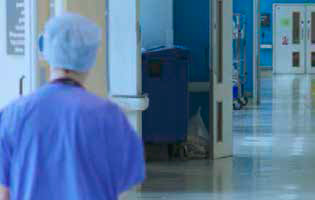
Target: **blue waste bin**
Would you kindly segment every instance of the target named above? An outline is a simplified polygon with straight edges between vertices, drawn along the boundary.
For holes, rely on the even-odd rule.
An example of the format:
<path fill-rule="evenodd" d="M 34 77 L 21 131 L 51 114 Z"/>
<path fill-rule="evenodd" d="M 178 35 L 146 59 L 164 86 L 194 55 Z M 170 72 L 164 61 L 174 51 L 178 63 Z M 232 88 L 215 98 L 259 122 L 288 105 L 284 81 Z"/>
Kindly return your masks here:
<path fill-rule="evenodd" d="M 165 143 L 169 144 L 178 143 L 186 140 L 187 136 L 187 130 L 189 115 L 188 70 L 191 59 L 189 50 L 181 47 L 174 47 L 172 48 L 161 48 L 150 51 L 143 52 L 142 59 L 142 81 L 143 93 L 148 94 L 150 101 L 150 105 L 147 111 L 143 112 L 143 140 L 147 143 Z"/>

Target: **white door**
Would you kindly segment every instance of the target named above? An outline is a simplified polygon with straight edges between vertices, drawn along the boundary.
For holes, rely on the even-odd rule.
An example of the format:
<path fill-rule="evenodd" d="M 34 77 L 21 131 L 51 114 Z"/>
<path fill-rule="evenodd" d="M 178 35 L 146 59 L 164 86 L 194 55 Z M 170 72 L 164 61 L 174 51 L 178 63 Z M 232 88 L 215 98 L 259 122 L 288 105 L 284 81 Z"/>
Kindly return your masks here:
<path fill-rule="evenodd" d="M 210 92 L 212 101 L 211 102 L 211 115 L 212 143 L 211 151 L 213 152 L 211 156 L 214 159 L 230 156 L 233 154 L 232 118 L 232 51 L 232 31 L 233 1 L 229 0 L 217 0 L 212 2 L 212 49 L 212 60 L 211 79 L 212 85 Z"/>
<path fill-rule="evenodd" d="M 0 110 L 12 101 L 18 98 L 27 92 L 28 83 L 30 79 L 29 72 L 29 67 L 25 62 L 25 54 L 23 51 L 23 46 L 25 46 L 25 32 L 27 32 L 25 24 L 25 18 L 23 17 L 24 5 L 21 1 L 15 1 L 0 1 L 0 47 L 1 45 L 0 52 L 1 67 L 0 80 Z"/>
<path fill-rule="evenodd" d="M 301 74 L 305 73 L 305 41 L 306 37 L 305 30 L 306 25 L 305 20 L 305 11 L 306 9 L 304 5 L 290 4 L 286 5 L 282 4 L 274 4 L 274 28 L 273 32 L 274 34 L 274 54 L 273 58 L 274 60 L 273 64 L 275 73 L 296 74 Z"/>
<path fill-rule="evenodd" d="M 306 69 L 307 73 L 311 74 L 315 73 L 315 6 L 313 5 L 309 5 L 307 6 L 306 7 L 307 10 L 306 15 L 306 21 L 307 25 L 306 30 L 307 35 L 306 38 Z"/>

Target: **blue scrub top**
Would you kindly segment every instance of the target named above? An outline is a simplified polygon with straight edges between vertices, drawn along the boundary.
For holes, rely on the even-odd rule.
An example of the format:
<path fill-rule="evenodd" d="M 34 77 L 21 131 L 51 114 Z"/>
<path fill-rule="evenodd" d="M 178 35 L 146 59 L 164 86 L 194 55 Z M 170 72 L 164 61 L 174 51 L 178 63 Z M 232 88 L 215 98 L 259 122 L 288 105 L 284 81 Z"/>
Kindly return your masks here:
<path fill-rule="evenodd" d="M 130 125 L 122 111 L 115 105 L 96 96 L 77 86 L 54 83 L 44 86 L 32 95 L 19 100 L 5 108 L 0 115 L 0 184 L 10 189 L 11 200 L 116 200 L 119 194 L 141 183 L 145 177 L 145 166 L 142 142 Z"/>

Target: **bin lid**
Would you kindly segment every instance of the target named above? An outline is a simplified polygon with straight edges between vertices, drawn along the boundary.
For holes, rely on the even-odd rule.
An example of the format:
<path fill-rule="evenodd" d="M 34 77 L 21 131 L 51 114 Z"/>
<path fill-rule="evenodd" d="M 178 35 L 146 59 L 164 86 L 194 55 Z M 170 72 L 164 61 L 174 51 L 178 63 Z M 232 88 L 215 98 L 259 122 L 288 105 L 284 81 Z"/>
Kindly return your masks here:
<path fill-rule="evenodd" d="M 184 46 L 178 45 L 171 45 L 169 46 L 159 46 L 154 48 L 148 49 L 142 49 L 142 53 L 149 53 L 156 52 L 167 51 L 175 49 L 186 50 L 190 50 Z"/>

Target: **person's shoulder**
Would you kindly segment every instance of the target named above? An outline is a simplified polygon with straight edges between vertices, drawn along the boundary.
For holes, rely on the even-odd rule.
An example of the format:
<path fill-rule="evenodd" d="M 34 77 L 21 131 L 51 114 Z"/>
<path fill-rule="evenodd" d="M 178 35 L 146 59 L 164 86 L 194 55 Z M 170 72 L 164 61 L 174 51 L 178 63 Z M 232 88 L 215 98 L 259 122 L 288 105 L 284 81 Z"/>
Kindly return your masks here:
<path fill-rule="evenodd" d="M 10 103 L 0 110 L 0 111 L 2 114 L 2 116 L 13 115 L 17 115 L 26 110 L 27 110 L 27 108 L 30 104 L 31 103 L 32 95 L 28 95 L 30 96 L 20 97 L 18 98 L 10 102 Z"/>
<path fill-rule="evenodd" d="M 0 122 L 1 128 L 3 128 L 7 130 L 7 131 L 11 133 L 17 128 L 18 124 L 25 115 L 27 115 L 27 111 L 31 109 L 29 105 L 30 105 L 30 100 L 31 96 L 26 96 L 28 97 L 21 97 L 12 101 L 6 106 L 0 110 L 0 116 L 1 114 Z M 11 125 L 14 124 L 14 126 Z"/>
<path fill-rule="evenodd" d="M 96 109 L 100 109 L 105 110 L 112 113 L 123 113 L 123 112 L 120 106 L 112 101 L 109 97 L 101 97 L 94 94 L 90 92 L 87 92 L 89 100 L 91 100 L 92 103 L 93 101 L 93 105 L 91 105 L 98 108 Z"/>

